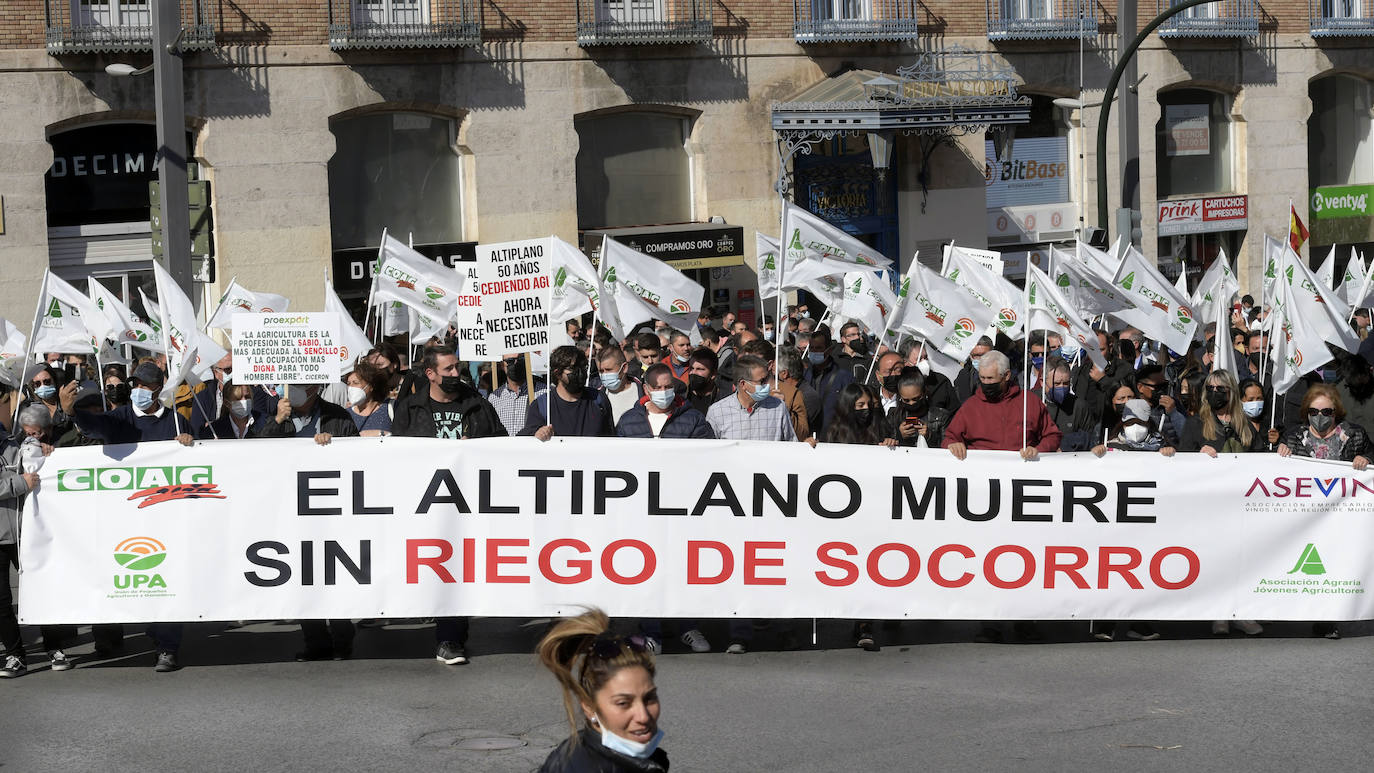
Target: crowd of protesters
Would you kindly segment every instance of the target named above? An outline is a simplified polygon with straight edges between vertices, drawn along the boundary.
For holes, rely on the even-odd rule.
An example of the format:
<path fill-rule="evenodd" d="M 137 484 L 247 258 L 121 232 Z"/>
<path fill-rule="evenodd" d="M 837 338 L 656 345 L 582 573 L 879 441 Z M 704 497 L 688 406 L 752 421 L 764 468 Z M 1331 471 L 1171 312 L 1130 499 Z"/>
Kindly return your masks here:
<path fill-rule="evenodd" d="M 1286 394 L 1273 395 L 1264 354 L 1268 344 L 1248 295 L 1224 331 L 1235 349 L 1239 374 L 1212 368 L 1214 326 L 1207 326 L 1187 352 L 1172 352 L 1132 328 L 1096 334 L 1108 366 L 1094 367 L 1079 342 L 1036 331 L 1021 340 L 983 337 L 953 380 L 931 368 L 923 343 L 907 339 L 892 348 L 875 342 L 857 323 L 823 325 L 803 306 L 791 306 L 775 330 L 772 318 L 754 326 L 728 312 L 719 320 L 702 313 L 695 334 L 645 324 L 617 342 L 605 329 L 567 325 L 572 343 L 549 352 L 547 373 L 529 374 L 527 357 L 513 356 L 494 363 L 464 363 L 450 341 L 430 339 L 410 363 L 407 348 L 383 342 L 357 361 L 339 384 L 248 386 L 234 382 L 232 354 L 215 365 L 212 379 L 179 389 L 173 409 L 157 400 L 165 380 L 165 360 L 157 356 L 95 370 L 84 356 L 52 354 L 27 369 L 21 389 L 0 391 L 0 552 L 6 565 L 18 565 L 19 514 L 25 496 L 39 485 L 38 467 L 51 449 L 90 444 L 301 437 L 326 445 L 335 437 L 394 435 L 455 440 L 501 436 L 530 436 L 533 442 L 568 436 L 726 439 L 948 449 L 960 461 L 972 450 L 1016 451 L 1027 459 L 1053 452 L 1274 453 L 1344 461 L 1364 470 L 1372 451 L 1365 427 L 1374 421 L 1374 338 L 1355 355 L 1333 349 L 1333 360 Z M 351 620 L 302 620 L 303 660 L 349 658 L 355 625 Z M 0 582 L 0 644 L 6 652 L 0 677 L 21 676 L 27 666 L 8 582 Z M 436 619 L 436 658 L 449 666 L 467 662 L 467 618 Z M 157 671 L 176 671 L 183 626 L 157 623 L 146 630 L 157 646 Z M 55 672 L 72 667 L 64 650 L 76 634 L 72 627 L 46 626 L 41 629 L 42 646 Z M 96 657 L 113 657 L 124 647 L 123 627 L 110 624 L 93 628 Z M 696 621 L 678 621 L 676 635 L 693 652 L 713 649 Z M 756 623 L 733 619 L 726 652 L 746 652 Z M 1258 621 L 1213 622 L 1213 634 L 1261 634 Z M 855 642 L 866 649 L 879 648 L 871 621 L 855 624 Z M 1158 638 L 1148 621 L 1122 621 L 1131 639 Z M 656 652 L 664 635 L 661 621 L 645 620 L 645 639 Z M 1112 641 L 1119 624 L 1099 621 L 1087 633 L 1097 640 Z M 1015 636 L 1032 642 L 1041 636 L 1033 622 L 1015 624 Z M 978 638 L 1003 641 L 1002 626 L 987 623 Z M 1314 634 L 1339 638 L 1337 627 L 1314 625 Z M 1354 325 L 1365 336 L 1368 318 L 1357 315 Z"/>

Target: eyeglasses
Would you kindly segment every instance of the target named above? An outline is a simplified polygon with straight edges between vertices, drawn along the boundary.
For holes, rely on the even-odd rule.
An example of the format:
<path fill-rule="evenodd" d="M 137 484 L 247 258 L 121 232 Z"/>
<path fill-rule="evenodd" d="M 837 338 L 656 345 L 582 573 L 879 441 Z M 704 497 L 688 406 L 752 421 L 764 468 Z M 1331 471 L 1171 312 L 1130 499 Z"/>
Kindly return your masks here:
<path fill-rule="evenodd" d="M 44 379 L 36 379 L 32 381 L 32 385 L 36 387 L 41 386 L 50 385 L 54 383 L 51 378 L 46 378 Z"/>
<path fill-rule="evenodd" d="M 1209 385 L 1204 389 L 1209 393 L 1229 394 L 1229 387 Z"/>
<path fill-rule="evenodd" d="M 1153 390 L 1157 390 L 1163 386 L 1163 384 L 1158 382 L 1138 382 L 1137 387 L 1147 387 Z"/>
<path fill-rule="evenodd" d="M 628 649 L 633 652 L 642 653 L 648 650 L 647 642 L 644 636 L 636 634 L 628 637 L 610 636 L 603 634 L 598 636 L 593 641 L 590 648 L 590 654 L 602 659 L 610 659 L 622 655 L 622 649 Z"/>
<path fill-rule="evenodd" d="M 1334 415 L 1334 408 L 1310 408 L 1306 411 L 1308 416 L 1315 416 L 1320 415 L 1329 417 Z"/>

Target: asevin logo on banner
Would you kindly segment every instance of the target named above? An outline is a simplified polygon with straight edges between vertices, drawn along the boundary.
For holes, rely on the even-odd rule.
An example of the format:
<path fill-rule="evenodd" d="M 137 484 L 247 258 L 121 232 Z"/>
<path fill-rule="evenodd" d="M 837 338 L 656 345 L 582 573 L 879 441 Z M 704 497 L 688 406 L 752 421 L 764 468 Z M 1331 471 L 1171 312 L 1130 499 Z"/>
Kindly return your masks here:
<path fill-rule="evenodd" d="M 213 479 L 213 468 L 205 465 L 187 465 L 183 466 L 114 467 L 106 468 L 66 468 L 58 471 L 58 492 L 132 491 L 127 501 L 141 500 L 139 508 L 170 501 L 185 499 L 226 498 L 219 490 Z"/>
<path fill-rule="evenodd" d="M 153 597 L 169 597 L 175 595 L 168 591 L 168 586 L 162 575 L 153 571 L 163 564 L 167 556 L 167 549 L 163 543 L 152 537 L 140 536 L 125 539 L 115 546 L 113 556 L 115 563 L 124 571 L 113 575 L 113 590 L 108 594 L 108 598 Z"/>
<path fill-rule="evenodd" d="M 1337 596 L 1363 594 L 1365 590 L 1361 581 L 1357 579 L 1336 579 L 1326 578 L 1328 573 L 1315 544 L 1309 542 L 1301 551 L 1294 566 L 1282 576 L 1261 578 L 1252 593 L 1316 596 Z"/>

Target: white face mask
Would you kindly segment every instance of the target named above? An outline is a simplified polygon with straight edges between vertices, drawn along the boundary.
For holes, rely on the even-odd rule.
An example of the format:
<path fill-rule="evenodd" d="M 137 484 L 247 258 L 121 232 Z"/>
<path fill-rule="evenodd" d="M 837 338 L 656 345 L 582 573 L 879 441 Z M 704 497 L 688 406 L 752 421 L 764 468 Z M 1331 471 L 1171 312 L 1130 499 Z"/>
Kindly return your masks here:
<path fill-rule="evenodd" d="M 229 402 L 229 409 L 232 416 L 239 418 L 247 417 L 251 413 L 252 405 L 252 399 L 240 399 Z"/>
<path fill-rule="evenodd" d="M 627 756 L 639 759 L 645 759 L 652 755 L 659 745 L 664 736 L 664 731 L 660 728 L 648 742 L 642 743 L 627 739 L 610 732 L 600 725 L 593 715 L 593 719 L 600 729 L 602 743 L 606 748 Z"/>
<path fill-rule="evenodd" d="M 1247 401 L 1242 403 L 1242 408 L 1247 417 L 1253 418 L 1257 418 L 1262 414 L 1264 406 L 1264 400 L 1258 401 Z"/>
<path fill-rule="evenodd" d="M 917 367 L 923 376 L 929 376 L 931 368 L 929 360 L 923 359 L 917 363 Z"/>
<path fill-rule="evenodd" d="M 367 399 L 367 391 L 360 387 L 347 386 L 347 399 L 350 406 L 361 406 Z"/>
<path fill-rule="evenodd" d="M 1148 438 L 1151 429 L 1147 426 L 1137 424 L 1123 427 L 1122 432 L 1122 437 L 1129 442 L 1134 443 L 1140 443 Z"/>
<path fill-rule="evenodd" d="M 670 388 L 662 390 L 654 390 L 650 392 L 650 399 L 653 405 L 661 410 L 665 410 L 672 404 L 676 391 Z"/>

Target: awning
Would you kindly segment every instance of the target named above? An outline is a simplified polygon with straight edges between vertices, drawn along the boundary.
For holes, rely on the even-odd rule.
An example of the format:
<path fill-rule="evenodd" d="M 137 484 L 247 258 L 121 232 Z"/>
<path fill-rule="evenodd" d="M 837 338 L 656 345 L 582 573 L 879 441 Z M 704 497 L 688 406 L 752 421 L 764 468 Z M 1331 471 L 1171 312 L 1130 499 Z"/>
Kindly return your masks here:
<path fill-rule="evenodd" d="M 587 230 L 583 235 L 584 247 L 590 255 L 599 258 L 603 237 L 609 236 L 634 249 L 661 260 L 680 270 L 743 265 L 743 227 L 712 223 L 684 223 L 668 225 Z"/>
<path fill-rule="evenodd" d="M 772 128 L 781 135 L 823 132 L 843 133 L 885 130 L 964 133 L 1029 122 L 1030 98 L 1017 95 L 1017 78 L 1013 70 L 998 63 L 991 52 L 979 52 L 957 47 L 923 54 L 913 66 L 899 68 L 895 76 L 872 70 L 852 70 L 827 78 L 772 109 Z"/>

